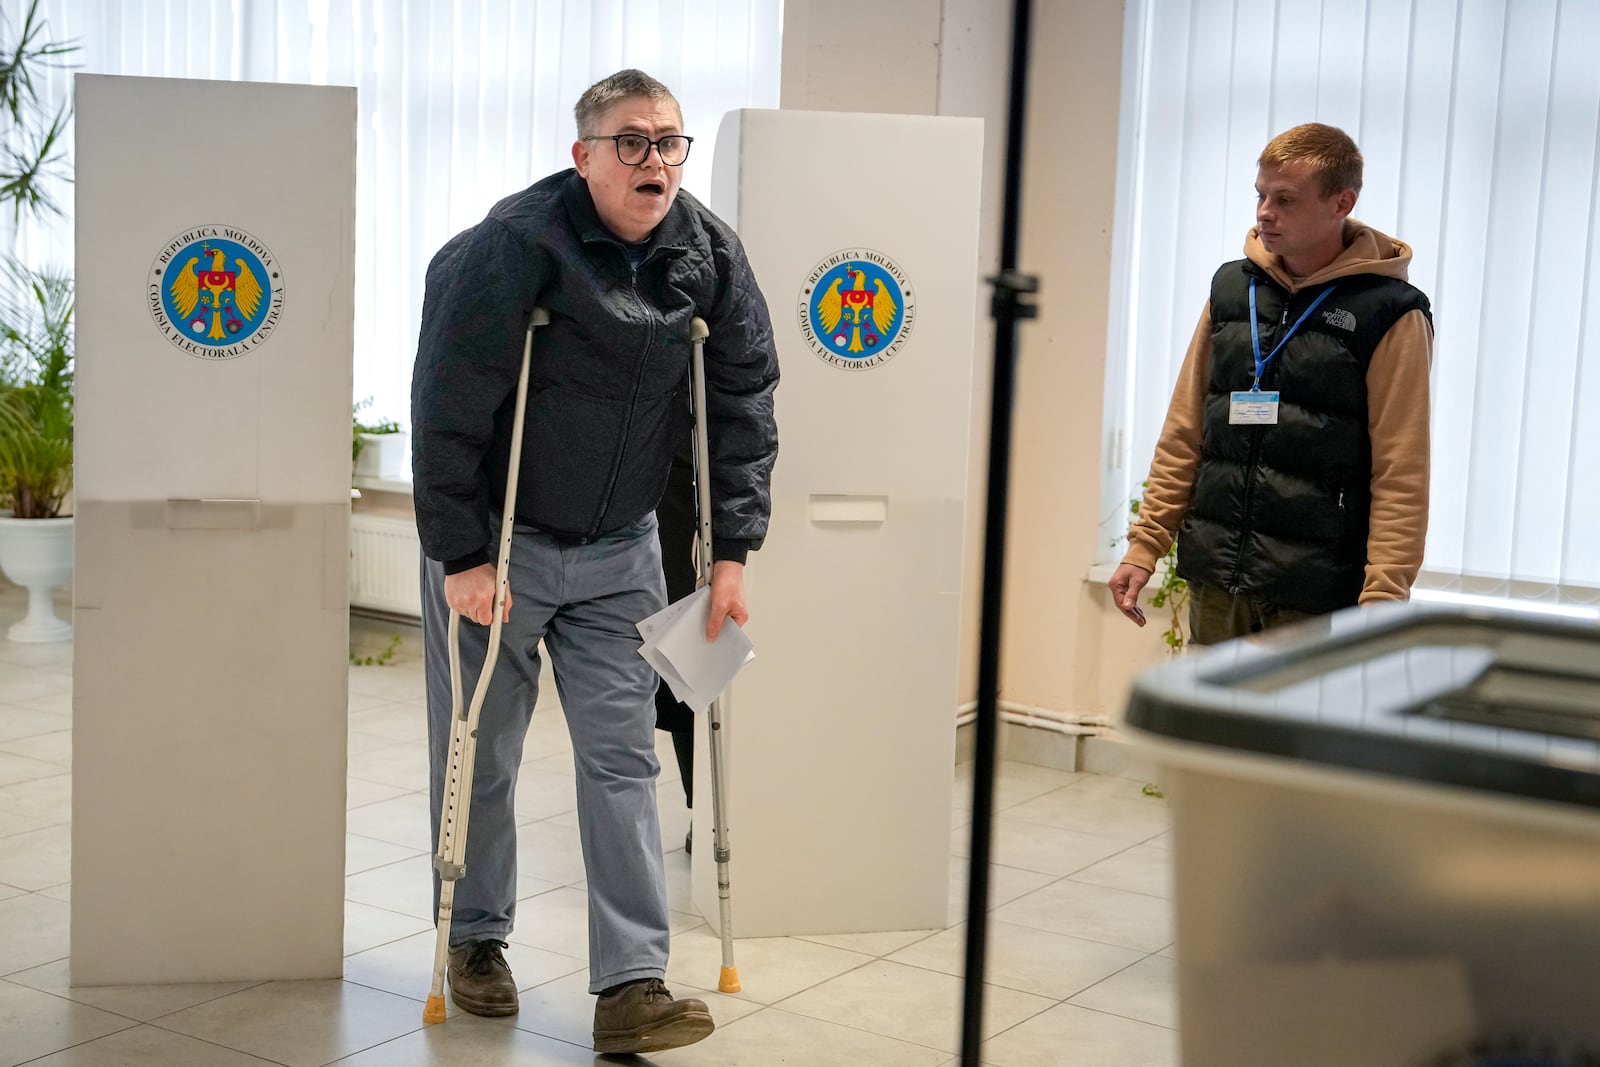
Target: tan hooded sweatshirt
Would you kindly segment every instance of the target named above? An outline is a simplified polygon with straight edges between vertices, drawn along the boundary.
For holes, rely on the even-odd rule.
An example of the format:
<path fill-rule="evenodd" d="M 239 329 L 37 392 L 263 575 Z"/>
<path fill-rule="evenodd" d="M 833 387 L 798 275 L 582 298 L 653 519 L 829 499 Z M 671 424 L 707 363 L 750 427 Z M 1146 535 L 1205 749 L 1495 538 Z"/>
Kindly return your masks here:
<path fill-rule="evenodd" d="M 1375 348 L 1367 373 L 1368 425 L 1372 448 L 1371 505 L 1365 578 L 1359 602 L 1407 599 L 1422 562 L 1428 518 L 1430 387 L 1433 330 L 1422 311 L 1411 311 L 1396 322 Z M 1140 511 L 1129 532 L 1129 549 L 1122 561 L 1150 570 L 1168 551 L 1187 510 L 1201 456 L 1202 415 L 1209 373 L 1212 326 L 1208 304 L 1191 339 L 1156 449 Z M 1263 248 L 1257 227 L 1248 231 L 1245 255 L 1291 293 L 1351 275 L 1374 274 L 1405 280 L 1412 255 L 1409 245 L 1349 218 L 1344 226 L 1344 252 L 1320 271 L 1296 281 L 1287 273 L 1278 257 Z"/>

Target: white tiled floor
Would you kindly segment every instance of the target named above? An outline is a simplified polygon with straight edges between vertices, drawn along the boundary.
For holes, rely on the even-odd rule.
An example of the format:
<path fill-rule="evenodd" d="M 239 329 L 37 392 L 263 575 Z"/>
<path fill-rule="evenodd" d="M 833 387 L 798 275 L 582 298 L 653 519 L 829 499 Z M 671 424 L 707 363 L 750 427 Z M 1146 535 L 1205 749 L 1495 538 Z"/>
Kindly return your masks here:
<path fill-rule="evenodd" d="M 568 743 L 558 713 L 536 715 L 522 770 L 519 926 L 508 954 L 523 993 L 521 1014 L 507 1021 L 454 1014 L 444 1026 L 425 1028 L 419 1020 L 432 958 L 424 736 L 418 639 L 410 630 L 393 666 L 351 668 L 346 955 L 344 980 L 179 986 L 71 988 L 67 980 L 70 822 L 71 646 L 19 646 L 0 640 L 0 1067 L 25 1063 L 61 1067 L 244 1067 L 250 1065 L 401 1067 L 654 1063 L 664 1067 L 939 1067 L 957 1062 L 971 766 L 957 766 L 951 841 L 951 903 L 947 929 L 829 937 L 746 939 L 736 946 L 745 992 L 731 997 L 700 989 L 721 962 L 716 935 L 691 909 L 682 839 L 688 820 L 669 747 L 663 735 L 661 805 L 674 924 L 671 988 L 709 1000 L 720 1028 L 703 1044 L 645 1058 L 597 1058 L 588 1048 L 593 1000 L 586 993 L 586 922 Z M 1000 777 L 991 896 L 985 1063 L 997 1067 L 1170 1067 L 1177 1062 L 1170 878 L 1164 802 L 1141 795 L 1139 783 L 1006 763 Z M 24 598 L 17 589 L 0 586 L 0 627 L 21 616 Z M 358 640 L 378 646 L 397 628 L 357 621 Z"/>

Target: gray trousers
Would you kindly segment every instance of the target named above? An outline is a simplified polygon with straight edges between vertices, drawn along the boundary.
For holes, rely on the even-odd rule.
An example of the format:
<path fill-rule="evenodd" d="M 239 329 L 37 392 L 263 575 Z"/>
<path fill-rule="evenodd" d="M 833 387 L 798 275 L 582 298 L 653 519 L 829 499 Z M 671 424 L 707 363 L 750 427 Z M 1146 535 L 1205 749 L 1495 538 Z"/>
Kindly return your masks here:
<path fill-rule="evenodd" d="M 514 928 L 517 870 L 514 793 L 523 747 L 537 695 L 540 639 L 548 651 L 574 750 L 580 835 L 588 886 L 590 992 L 639 978 L 664 977 L 669 949 L 668 914 L 655 786 L 660 767 L 654 750 L 656 672 L 639 656 L 636 623 L 664 606 L 665 598 L 654 515 L 584 545 L 564 543 L 519 524 L 514 534 L 510 573 L 512 609 L 480 718 L 467 840 L 466 875 L 455 884 L 451 942 L 504 937 Z M 449 755 L 451 702 L 444 573 L 439 562 L 423 560 L 423 615 L 429 730 L 432 839 L 437 847 L 440 805 Z M 485 655 L 490 628 L 461 620 L 463 709 L 470 701 Z M 435 911 L 440 882 L 434 873 Z"/>

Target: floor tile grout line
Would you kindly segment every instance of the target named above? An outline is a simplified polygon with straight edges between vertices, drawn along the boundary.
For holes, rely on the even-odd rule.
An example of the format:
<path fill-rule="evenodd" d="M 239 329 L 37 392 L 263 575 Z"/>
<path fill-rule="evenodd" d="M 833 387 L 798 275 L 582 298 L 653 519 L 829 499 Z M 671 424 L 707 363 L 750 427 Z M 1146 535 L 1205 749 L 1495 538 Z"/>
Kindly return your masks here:
<path fill-rule="evenodd" d="M 70 954 L 33 964 L 0 975 L 0 981 L 4 981 L 26 988 L 33 988 L 22 983 L 11 981 L 13 976 L 31 970 L 57 963 L 70 960 Z"/>
<path fill-rule="evenodd" d="M 1058 997 L 998 982 L 989 977 L 986 966 L 985 986 L 1054 1001 L 1056 1005 L 1066 1004 L 1075 997 L 1129 968 L 1153 956 L 1158 956 L 1159 952 L 1145 952 L 1139 949 L 1093 941 L 1094 944 L 1141 954 L 1138 959 L 1133 960 L 1116 971 L 1062 997 Z M 883 958 L 884 962 L 912 968 L 926 972 L 964 980 L 964 974 L 955 974 L 916 962 Z M 1086 941 L 1091 940 L 1077 935 L 1060 934 L 1058 935 Z M 1059 933 L 1055 931 L 1040 931 L 1048 933 Z"/>
<path fill-rule="evenodd" d="M 141 1025 L 154 1025 L 158 1020 L 168 1018 L 176 1014 L 269 984 L 276 980 L 248 981 L 244 983 L 232 982 L 210 983 L 175 983 L 187 985 L 201 985 L 214 984 L 229 985 L 242 984 L 243 988 L 237 989 L 207 997 L 194 1003 L 162 1013 L 150 1019 L 143 1019 L 50 990 L 42 989 L 14 980 L 15 975 L 57 963 L 70 961 L 70 956 L 64 956 L 57 959 L 25 968 L 0 977 L 0 981 L 62 1000 L 75 1005 L 114 1016 Z M 122 986 L 90 987 L 72 987 L 67 988 L 127 988 Z M 136 982 L 135 986 L 145 986 Z"/>
<path fill-rule="evenodd" d="M 1177 1028 L 1122 1014 L 1106 1009 L 1067 1002 L 1069 1006 L 1080 1010 L 1093 1012 L 1097 1014 L 1157 1028 L 1170 1033 L 1177 1033 Z"/>
<path fill-rule="evenodd" d="M 1152 900 L 1164 901 L 1170 904 L 1174 902 L 1170 896 L 1165 896 L 1123 886 L 1113 885 L 1089 881 L 1077 877 L 1084 872 L 1080 871 L 1065 877 L 1060 880 L 1073 882 L 1080 885 L 1090 886 L 1095 888 L 1108 889 L 1124 892 Z"/>
<path fill-rule="evenodd" d="M 1003 866 L 1014 870 L 1051 877 L 1052 882 L 1029 891 L 1021 896 L 1005 903 L 1012 903 L 1026 896 L 1043 891 L 1062 881 L 1073 881 L 1077 884 L 1125 892 L 1152 899 L 1165 900 L 1170 902 L 1171 898 L 1123 887 L 1085 881 L 1076 877 L 1091 868 L 1116 858 L 1135 848 L 1144 847 L 1147 842 L 1129 842 L 1122 850 L 1084 865 L 1066 874 L 1062 874 L 1030 868 L 1020 867 L 1013 863 L 999 863 L 993 860 L 993 865 Z M 970 857 L 952 855 L 952 859 L 970 859 Z"/>
<path fill-rule="evenodd" d="M 393 990 L 353 979 L 347 976 L 342 976 L 339 980 L 344 984 L 393 996 L 397 996 L 414 1002 L 420 1005 L 425 1005 L 431 993 L 426 993 L 422 996 L 418 997 L 402 993 L 397 993 Z M 428 982 L 419 982 L 419 986 L 427 988 Z M 428 975 L 423 975 L 422 978 L 427 979 Z M 537 986 L 532 986 L 528 988 L 537 988 Z M 351 958 L 347 956 L 345 960 Z"/>
<path fill-rule="evenodd" d="M 780 1001 L 768 1006 L 785 1014 L 837 1026 L 857 1032 L 929 1049 L 938 1052 L 949 1053 L 949 1050 L 873 1030 L 868 1030 L 835 1020 L 810 1015 L 791 1009 L 783 1009 L 780 1005 L 802 993 L 797 993 Z M 984 984 L 987 989 L 996 989 L 1027 994 L 1031 997 L 1049 1002 L 1046 1006 L 1041 1007 L 1009 1026 L 982 1039 L 986 1043 L 994 1037 L 1044 1013 L 1066 1004 L 1066 999 L 1060 999 L 1000 985 L 986 980 Z M 880 961 L 910 968 L 945 977 L 953 977 L 964 982 L 964 977 L 960 975 L 951 975 L 947 972 L 937 971 L 914 964 L 884 959 Z M 855 968 L 835 977 L 839 977 L 861 968 Z M 817 987 L 813 986 L 800 992 L 805 992 Z"/>
<path fill-rule="evenodd" d="M 96 1042 L 137 1027 L 143 1024 L 134 1021 L 128 1026 L 82 1041 L 78 1041 L 44 1053 L 39 1056 L 18 1063 L 16 1067 L 25 1067 L 29 1064 L 37 1063 L 41 1060 L 78 1047 Z M 121 1015 L 117 1018 L 126 1018 Z"/>
<path fill-rule="evenodd" d="M 1133 846 L 1140 845 L 1170 829 L 1170 825 L 1148 835 L 1134 839 L 1127 837 L 1095 832 L 1044 820 L 1025 818 L 1003 812 L 996 812 L 996 823 L 1006 819 L 1031 827 L 1050 829 Z"/>
<path fill-rule="evenodd" d="M 817 982 L 811 984 L 765 1006 L 774 1007 L 828 983 L 858 971 L 877 962 L 882 962 L 876 957 L 867 957 L 864 961 Z M 848 952 L 852 950 L 838 950 Z"/>
<path fill-rule="evenodd" d="M 1161 950 L 1145 953 L 1145 954 L 1109 975 L 1107 975 L 1074 993 L 1062 1002 L 1066 1003 L 1106 983 L 1153 958 L 1167 959 L 1159 955 Z M 1075 1005 L 1075 1007 L 1090 1007 L 1087 1005 Z M 1114 1012 L 1106 1011 L 1107 1014 L 1119 1014 Z"/>
<path fill-rule="evenodd" d="M 1070 879 L 1088 869 L 1115 857 L 1132 848 L 1139 847 L 1141 843 L 1128 843 L 1127 847 L 1118 852 L 1084 864 L 1066 873 L 1060 873 L 1019 866 L 1015 863 L 999 863 L 993 860 L 991 864 L 1049 877 L 1054 881 Z M 952 859 L 970 860 L 969 856 L 959 856 L 952 854 Z M 1037 889 L 1028 891 L 1031 893 L 1047 887 L 1042 886 Z M 1121 887 L 1107 886 L 1103 888 L 1119 888 Z M 1138 892 L 1133 890 L 1125 890 L 1129 892 Z M 1147 896 L 1151 894 L 1139 894 Z"/>
<path fill-rule="evenodd" d="M 948 1055 L 950 1050 L 878 1031 L 863 1028 L 835 1020 L 810 1015 L 791 1009 L 785 1009 L 774 1004 L 763 1006 L 761 1010 L 772 1011 L 789 1017 L 827 1025 L 912 1047 L 921 1048 Z M 726 1025 L 730 1028 L 760 1013 L 754 1012 L 730 1022 Z"/>
<path fill-rule="evenodd" d="M 178 1031 L 166 1026 L 161 1026 L 155 1021 L 151 1021 L 148 1025 L 165 1033 L 196 1041 L 242 1055 L 248 1056 L 279 1067 L 294 1067 L 281 1060 L 277 1060 L 257 1052 L 251 1052 L 228 1045 L 221 1042 Z M 172 1012 L 160 1018 L 169 1018 L 178 1012 Z M 245 992 L 248 990 L 241 990 L 237 992 Z"/>
<path fill-rule="evenodd" d="M 8 833 L 0 833 L 0 841 L 4 841 L 9 838 L 63 826 L 70 826 L 70 821 L 53 823 L 24 830 L 20 830 Z M 19 886 L 15 886 L 11 883 L 0 883 L 2 885 L 11 886 L 25 892 L 36 892 L 32 890 L 26 890 Z M 19 817 L 28 818 L 19 813 Z"/>
<path fill-rule="evenodd" d="M 1102 937 L 1093 937 L 1086 933 L 1078 932 L 1070 933 L 1060 930 L 1019 921 L 1015 919 L 1003 919 L 1002 921 L 1029 929 L 1070 937 L 1100 945 L 1151 955 L 1157 955 L 1164 949 L 1150 950 L 1139 947 L 1106 940 Z"/>
<path fill-rule="evenodd" d="M 880 954 L 875 957 L 881 960 L 887 960 L 888 956 L 908 949 L 947 932 L 953 927 L 947 926 L 941 929 L 931 929 L 925 932 L 919 931 L 904 931 L 924 933 L 924 935 L 902 946 L 891 950 L 886 954 Z M 824 941 L 812 940 L 817 937 L 842 936 L 854 936 L 849 935 L 813 934 L 815 935 L 788 935 L 797 940 L 832 948 L 840 948 L 841 946 L 831 945 Z M 842 949 L 846 951 L 862 951 L 857 949 Z M 869 934 L 861 936 L 872 936 Z M 896 933 L 901 931 L 892 931 Z"/>
<path fill-rule="evenodd" d="M 32 971 L 36 971 L 43 966 L 49 966 L 53 963 L 61 963 L 73 957 L 62 957 L 57 960 L 52 960 L 48 963 L 40 963 L 34 966 L 27 966 L 19 971 L 13 971 L 5 976 L 0 976 L 0 982 L 10 985 L 15 985 L 20 989 L 25 989 L 64 1001 L 79 1008 L 86 1008 L 131 1022 L 140 1025 L 153 1025 L 156 1019 L 162 1019 L 202 1005 L 207 1005 L 212 1001 L 217 1000 L 254 989 L 260 985 L 266 985 L 268 982 L 252 982 L 243 989 L 235 989 L 225 993 L 219 993 L 214 997 L 207 997 L 192 1004 L 165 1011 L 152 1019 L 141 1019 L 111 1008 L 104 1008 L 73 997 L 69 997 L 52 989 L 38 989 L 37 985 L 28 985 L 24 982 L 14 981 L 14 976 Z M 68 989 L 123 989 L 117 985 L 110 987 L 99 987 L 99 985 L 69 985 Z M 210 985 L 214 982 L 181 982 L 185 985 Z M 215 982 L 219 985 L 234 985 L 236 982 Z M 102 1033 L 101 1037 L 110 1037 L 109 1033 Z M 119 1033 L 123 1030 L 114 1030 L 114 1033 Z M 59 1052 L 63 1049 L 55 1049 Z M 50 1056 L 51 1052 L 45 1055 Z"/>
<path fill-rule="evenodd" d="M 1031 1013 L 1018 1021 L 989 1035 L 981 1036 L 980 1043 L 980 1062 L 982 1059 L 982 1048 L 996 1038 L 1039 1017 L 1047 1012 L 1055 1010 L 1067 1003 L 1066 1000 L 1057 1000 L 1049 1005 Z"/>
<path fill-rule="evenodd" d="M 200 1041 L 244 1055 L 253 1057 L 281 1067 L 294 1067 L 282 1061 L 272 1059 L 260 1053 L 225 1044 L 220 1041 L 203 1038 L 164 1026 L 159 1025 L 158 1021 L 152 1020 L 148 1025 L 178 1036 Z M 427 1024 L 421 1024 L 416 1027 L 380 1041 L 373 1045 L 351 1051 L 340 1056 L 334 1060 L 324 1061 L 318 1067 L 324 1067 L 364 1053 L 380 1046 L 409 1036 L 426 1028 Z M 272 980 L 255 984 L 247 988 L 235 991 L 202 1003 L 210 1003 L 248 992 L 254 989 L 280 982 L 295 982 L 301 980 Z M 335 981 L 341 984 L 361 985 L 353 983 L 341 977 L 337 979 L 313 979 L 305 981 Z M 412 999 L 386 990 L 376 989 L 375 992 L 408 1000 Z M 159 1019 L 167 1019 L 190 1009 L 184 1008 L 162 1015 Z M 361 986 L 361 988 L 372 989 L 373 987 Z"/>

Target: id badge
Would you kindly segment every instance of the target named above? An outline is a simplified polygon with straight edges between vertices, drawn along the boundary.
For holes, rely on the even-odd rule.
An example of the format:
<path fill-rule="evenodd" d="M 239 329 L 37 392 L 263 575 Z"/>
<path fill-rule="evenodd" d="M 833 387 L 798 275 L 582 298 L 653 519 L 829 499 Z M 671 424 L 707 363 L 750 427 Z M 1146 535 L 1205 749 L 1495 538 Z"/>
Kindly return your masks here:
<path fill-rule="evenodd" d="M 1279 392 L 1242 390 L 1230 393 L 1229 425 L 1274 425 L 1278 423 Z"/>

